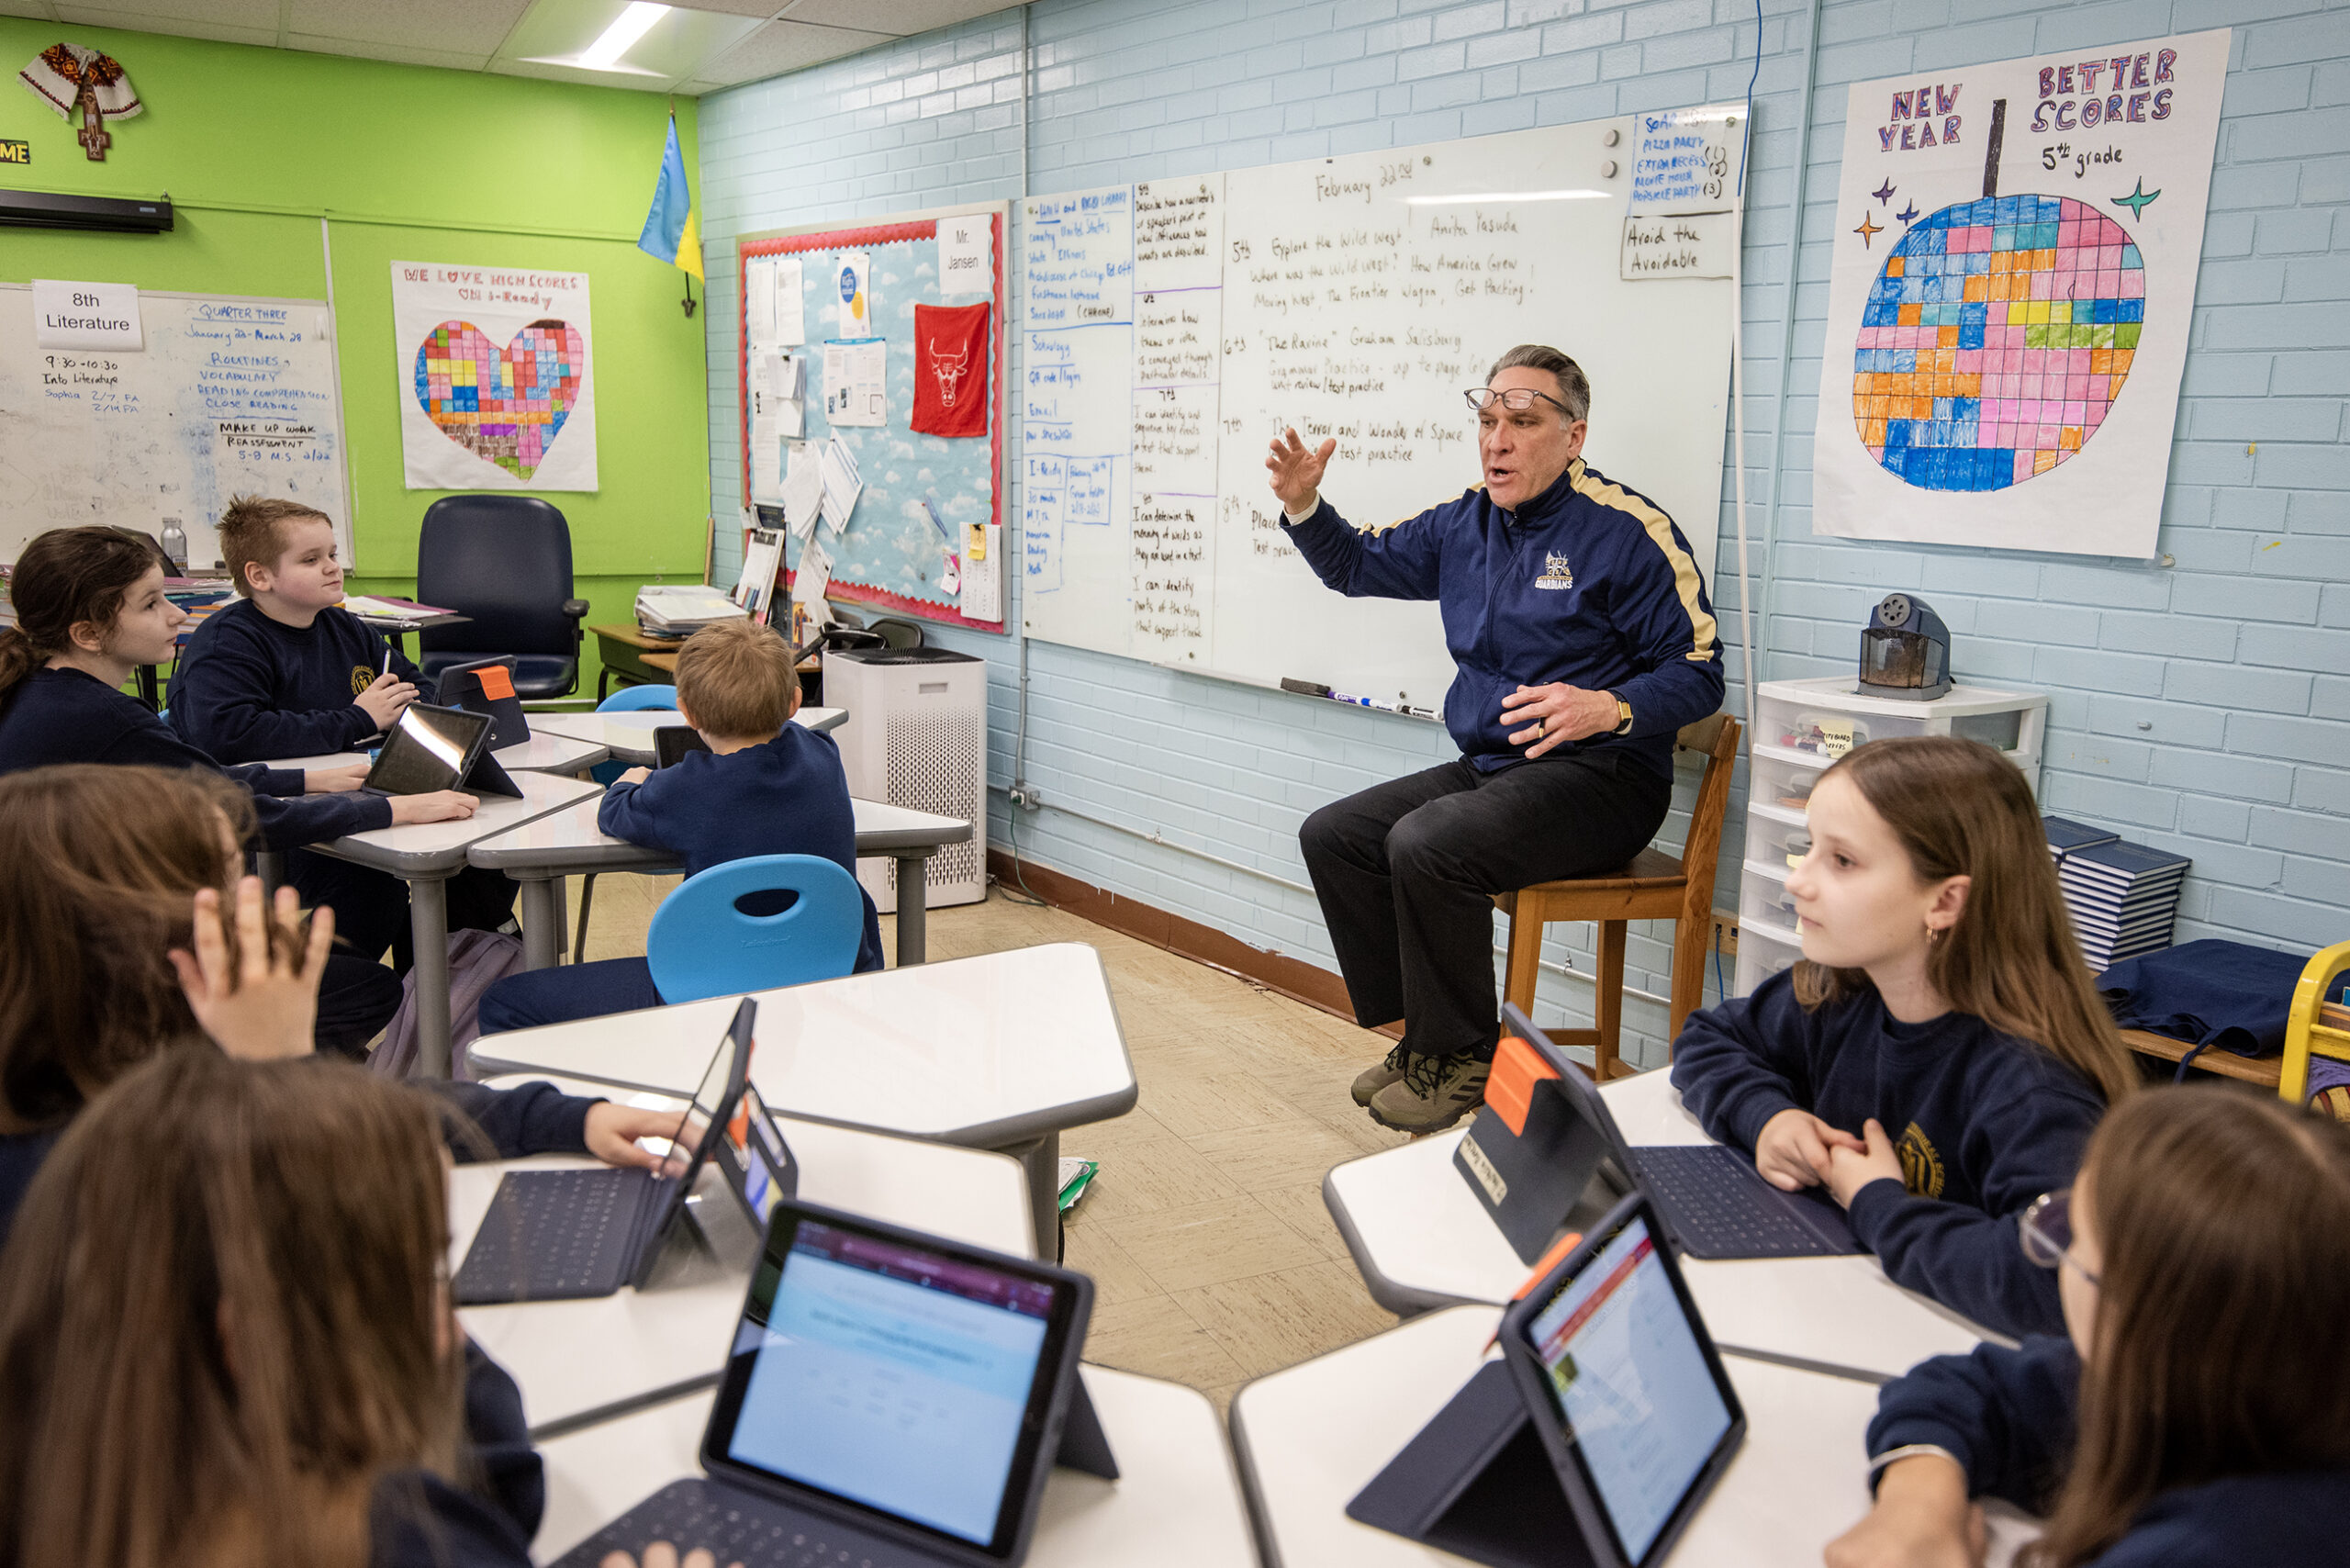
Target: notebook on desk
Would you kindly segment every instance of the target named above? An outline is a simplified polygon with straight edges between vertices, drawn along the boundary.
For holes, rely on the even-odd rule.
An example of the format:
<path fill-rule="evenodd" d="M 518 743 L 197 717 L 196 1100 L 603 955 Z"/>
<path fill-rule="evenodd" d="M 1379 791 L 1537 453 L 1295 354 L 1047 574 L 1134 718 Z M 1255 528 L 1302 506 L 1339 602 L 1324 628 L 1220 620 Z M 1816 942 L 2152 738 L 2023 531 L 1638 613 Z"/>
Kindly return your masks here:
<path fill-rule="evenodd" d="M 1833 1256 L 1863 1252 L 1840 1205 L 1820 1188 L 1788 1194 L 1762 1178 L 1748 1155 L 1719 1144 L 1632 1147 L 1626 1141 L 1597 1089 L 1522 1012 L 1506 1005 L 1503 1010 L 1504 1034 L 1519 1037 L 1550 1065 L 1556 1088 L 1583 1124 L 1602 1138 L 1620 1173 L 1653 1196 L 1671 1242 L 1688 1256 L 1707 1260 Z"/>
<path fill-rule="evenodd" d="M 719 1562 L 752 1568 L 1014 1568 L 1025 1556 L 1048 1472 L 1059 1462 L 1114 1480 L 1118 1474 L 1077 1370 L 1091 1301 L 1091 1283 L 1081 1275 L 778 1196 L 700 1446 L 701 1477 L 670 1484 L 562 1557 L 560 1568 L 598 1568 L 612 1551 L 639 1552 L 655 1540 L 712 1551 Z"/>
<path fill-rule="evenodd" d="M 643 1285 L 686 1211 L 686 1199 L 713 1152 L 726 1143 L 744 1097 L 756 1003 L 747 996 L 741 1002 L 691 1101 L 683 1108 L 662 1168 L 656 1170 L 609 1168 L 506 1172 L 451 1287 L 459 1306 L 610 1295 L 623 1285 Z M 770 1138 L 779 1154 L 768 1157 L 767 1172 L 789 1159 L 769 1120 L 763 1130 L 743 1129 L 746 1138 Z M 728 1167 L 735 1190 L 748 1208 L 745 1179 Z"/>

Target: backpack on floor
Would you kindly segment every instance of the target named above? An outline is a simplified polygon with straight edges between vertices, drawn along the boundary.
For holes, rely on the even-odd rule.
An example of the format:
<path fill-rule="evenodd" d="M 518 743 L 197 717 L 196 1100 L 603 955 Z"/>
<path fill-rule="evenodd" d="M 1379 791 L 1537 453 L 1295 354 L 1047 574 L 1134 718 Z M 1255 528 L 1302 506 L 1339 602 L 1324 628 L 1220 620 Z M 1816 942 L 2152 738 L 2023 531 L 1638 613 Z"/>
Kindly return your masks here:
<path fill-rule="evenodd" d="M 508 934 L 470 929 L 450 935 L 448 955 L 452 1047 L 450 1077 L 461 1080 L 468 1078 L 467 1050 L 479 1033 L 477 1012 L 480 1000 L 493 983 L 525 968 L 523 945 L 520 937 Z M 414 1075 L 418 1052 L 416 982 L 413 969 L 403 981 L 403 997 L 369 1063 L 375 1071 L 401 1078 Z"/>

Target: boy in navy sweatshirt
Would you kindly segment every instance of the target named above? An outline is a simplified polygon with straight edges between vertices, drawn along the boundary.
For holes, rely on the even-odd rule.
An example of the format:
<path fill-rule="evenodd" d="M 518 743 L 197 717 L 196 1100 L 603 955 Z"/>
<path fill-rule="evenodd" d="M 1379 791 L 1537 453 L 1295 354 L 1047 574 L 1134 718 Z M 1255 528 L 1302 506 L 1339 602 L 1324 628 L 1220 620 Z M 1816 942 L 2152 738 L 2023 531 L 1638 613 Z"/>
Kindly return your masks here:
<path fill-rule="evenodd" d="M 296 500 L 239 497 L 222 512 L 218 530 L 223 559 L 240 599 L 205 620 L 191 638 L 172 683 L 169 721 L 185 740 L 222 762 L 233 764 L 333 754 L 361 747 L 384 732 L 420 694 L 420 671 L 384 636 L 341 608 L 343 577 L 330 520 Z M 375 959 L 392 947 L 396 968 L 405 970 L 411 958 L 405 884 L 385 872 L 299 852 L 288 858 L 288 879 L 310 902 L 335 907 L 341 934 L 361 955 Z M 468 867 L 447 882 L 450 929 L 498 929 L 511 914 L 517 886 L 500 872 Z"/>
<path fill-rule="evenodd" d="M 610 786 L 599 812 L 599 825 L 607 834 L 679 854 L 689 876 L 731 860 L 774 854 L 821 855 L 855 875 L 855 823 L 843 766 L 833 739 L 790 722 L 800 702 L 790 647 L 775 631 L 737 620 L 696 633 L 679 650 L 676 674 L 680 715 L 711 747 L 660 772 L 632 767 Z M 525 972 L 500 980 L 483 996 L 478 1014 L 483 1035 L 662 1004 L 645 959 L 625 958 Z M 855 968 L 859 972 L 883 968 L 877 911 L 861 889 L 863 931 Z"/>

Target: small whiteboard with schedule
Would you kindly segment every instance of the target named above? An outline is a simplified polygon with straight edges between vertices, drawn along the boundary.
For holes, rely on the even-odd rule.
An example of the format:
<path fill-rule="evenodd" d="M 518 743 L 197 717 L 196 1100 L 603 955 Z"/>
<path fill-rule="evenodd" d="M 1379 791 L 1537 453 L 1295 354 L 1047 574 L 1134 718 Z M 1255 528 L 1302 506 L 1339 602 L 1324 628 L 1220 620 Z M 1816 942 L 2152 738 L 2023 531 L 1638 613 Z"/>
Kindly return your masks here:
<path fill-rule="evenodd" d="M 216 521 L 232 496 L 249 494 L 299 499 L 331 518 L 346 569 L 354 560 L 332 319 L 325 301 L 138 292 L 139 349 L 38 347 L 32 288 L 0 283 L 0 490 L 8 499 L 0 515 L 0 559 L 12 560 L 32 537 L 51 528 L 90 523 L 119 524 L 161 538 L 166 519 L 177 519 L 186 536 L 190 565 L 208 567 L 218 560 Z"/>

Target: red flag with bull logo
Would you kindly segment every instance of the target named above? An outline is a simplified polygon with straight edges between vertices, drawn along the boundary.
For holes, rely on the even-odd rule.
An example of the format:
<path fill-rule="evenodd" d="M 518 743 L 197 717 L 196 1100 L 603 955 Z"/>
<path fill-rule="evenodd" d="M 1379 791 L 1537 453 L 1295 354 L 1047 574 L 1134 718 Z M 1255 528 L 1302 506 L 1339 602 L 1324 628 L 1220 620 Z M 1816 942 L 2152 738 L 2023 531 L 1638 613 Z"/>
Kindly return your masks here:
<path fill-rule="evenodd" d="M 916 304 L 913 308 L 915 359 L 913 408 L 910 422 L 912 431 L 946 437 L 986 436 L 990 375 L 989 332 L 990 303 L 960 307 L 942 307 Z"/>

